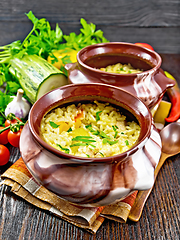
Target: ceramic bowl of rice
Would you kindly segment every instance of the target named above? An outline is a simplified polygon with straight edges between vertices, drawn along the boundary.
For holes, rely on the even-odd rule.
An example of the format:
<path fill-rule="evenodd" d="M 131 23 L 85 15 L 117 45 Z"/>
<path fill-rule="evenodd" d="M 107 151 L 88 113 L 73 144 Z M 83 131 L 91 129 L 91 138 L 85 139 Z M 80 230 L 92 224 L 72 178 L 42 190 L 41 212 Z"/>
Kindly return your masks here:
<path fill-rule="evenodd" d="M 101 206 L 116 202 L 136 190 L 144 190 L 153 186 L 154 182 L 154 170 L 159 160 L 161 152 L 161 140 L 158 132 L 154 126 L 152 116 L 148 107 L 138 98 L 128 92 L 117 87 L 104 84 L 94 83 L 86 84 L 71 84 L 54 90 L 46 94 L 36 101 L 32 107 L 29 116 L 28 122 L 23 129 L 20 140 L 20 147 L 21 155 L 28 169 L 39 183 L 62 198 L 73 203 L 86 206 Z"/>
<path fill-rule="evenodd" d="M 163 96 L 167 89 L 174 85 L 174 81 L 166 77 L 161 67 L 162 60 L 160 55 L 156 52 L 140 46 L 131 43 L 121 42 L 109 42 L 107 43 L 101 43 L 88 46 L 79 51 L 77 55 L 77 62 L 72 64 L 68 64 L 65 66 L 68 72 L 68 78 L 69 82 L 74 84 L 81 83 L 90 83 L 95 82 L 107 84 L 119 87 L 129 92 L 138 97 L 151 109 Z"/>

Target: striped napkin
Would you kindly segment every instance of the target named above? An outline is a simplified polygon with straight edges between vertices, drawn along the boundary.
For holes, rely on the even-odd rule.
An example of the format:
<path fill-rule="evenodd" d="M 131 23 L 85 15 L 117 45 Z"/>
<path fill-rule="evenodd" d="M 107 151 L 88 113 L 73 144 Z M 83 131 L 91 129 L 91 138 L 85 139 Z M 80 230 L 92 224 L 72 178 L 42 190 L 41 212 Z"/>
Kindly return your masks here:
<path fill-rule="evenodd" d="M 126 223 L 129 214 L 132 206 L 135 200 L 137 194 L 137 190 L 129 196 L 123 200 L 111 205 L 100 207 L 84 207 L 73 204 L 67 201 L 62 199 L 55 194 L 45 188 L 38 183 L 36 181 L 32 176 L 26 167 L 24 163 L 22 158 L 19 158 L 14 164 L 1 175 L 2 180 L 1 185 L 7 185 L 11 187 L 11 191 L 22 198 L 35 206 L 44 210 L 47 210 L 53 214 L 71 223 L 78 227 L 85 229 L 91 233 L 95 234 L 101 225 L 102 225 L 105 218 L 123 223 Z"/>

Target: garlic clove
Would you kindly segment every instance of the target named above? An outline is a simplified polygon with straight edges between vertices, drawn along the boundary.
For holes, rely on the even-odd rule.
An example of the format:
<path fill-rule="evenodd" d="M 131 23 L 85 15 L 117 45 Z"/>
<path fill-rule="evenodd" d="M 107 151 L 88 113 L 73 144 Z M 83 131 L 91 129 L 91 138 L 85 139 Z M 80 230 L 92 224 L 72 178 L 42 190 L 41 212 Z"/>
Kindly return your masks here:
<path fill-rule="evenodd" d="M 17 94 L 17 96 L 14 96 L 12 97 L 13 99 L 7 106 L 5 110 L 5 116 L 6 116 L 11 113 L 15 114 L 15 116 L 21 118 L 25 118 L 28 114 L 30 110 L 31 106 L 29 102 L 24 98 L 23 99 L 24 90 L 22 89 L 18 89 Z"/>

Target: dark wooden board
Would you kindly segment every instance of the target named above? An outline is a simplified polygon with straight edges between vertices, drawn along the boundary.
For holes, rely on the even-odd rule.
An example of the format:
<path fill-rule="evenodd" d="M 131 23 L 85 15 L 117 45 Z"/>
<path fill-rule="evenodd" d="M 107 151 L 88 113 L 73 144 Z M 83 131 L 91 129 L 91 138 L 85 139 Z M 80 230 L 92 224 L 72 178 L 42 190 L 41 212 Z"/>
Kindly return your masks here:
<path fill-rule="evenodd" d="M 180 70 L 179 66 L 180 60 L 180 0 L 150 0 L 146 1 L 142 0 L 118 0 L 114 1 L 108 0 L 78 0 L 74 1 L 64 0 L 43 0 L 33 0 L 29 1 L 23 0 L 0 0 L 0 45 L 8 44 L 16 40 L 23 40 L 32 28 L 32 24 L 24 14 L 31 10 L 39 18 L 45 17 L 54 29 L 57 22 L 65 34 L 72 32 L 79 33 L 81 27 L 80 22 L 80 18 L 84 18 L 87 22 L 92 22 L 97 25 L 97 29 L 103 30 L 105 36 L 109 41 L 139 42 L 146 42 L 152 45 L 157 52 L 161 53 L 163 69 L 170 72 L 177 80 L 180 85 Z M 99 240 L 103 239 L 140 240 L 179 240 L 180 232 L 179 220 L 180 218 L 180 154 L 171 158 L 167 159 L 158 176 L 153 190 L 148 199 L 140 219 L 137 223 L 128 221 L 127 224 L 123 224 L 106 220 L 95 235 L 93 235 L 84 230 L 78 228 L 71 224 L 33 206 L 21 199 L 11 193 L 9 187 L 2 187 L 0 190 L 0 239 L 12 240 L 23 239 L 48 240 L 52 239 L 69 240 Z M 16 161 L 20 156 L 19 150 L 11 147 L 11 154 L 10 163 L 6 166 L 0 168 L 0 175 L 12 163 Z"/>
<path fill-rule="evenodd" d="M 81 0 L 71 1 L 65 0 L 57 1 L 53 0 L 35 1 L 17 0 L 15 1 L 5 0 L 0 1 L 0 27 L 1 31 L 0 38 L 0 46 L 16 40 L 23 40 L 32 27 L 31 23 L 27 18 L 25 14 L 31 10 L 39 18 L 45 17 L 51 24 L 53 28 L 57 22 L 62 29 L 64 34 L 68 34 L 71 32 L 79 33 L 80 26 L 80 19 L 83 18 L 88 22 L 92 22 L 97 25 L 97 29 L 103 30 L 105 37 L 110 41 L 141 42 L 146 42 L 152 45 L 156 51 L 163 53 L 180 53 L 180 0 L 174 0 L 169 1 L 163 0 L 152 0 L 148 1 L 140 0 L 118 0 L 114 2 L 110 0 L 102 0 L 98 1 L 92 0 Z"/>

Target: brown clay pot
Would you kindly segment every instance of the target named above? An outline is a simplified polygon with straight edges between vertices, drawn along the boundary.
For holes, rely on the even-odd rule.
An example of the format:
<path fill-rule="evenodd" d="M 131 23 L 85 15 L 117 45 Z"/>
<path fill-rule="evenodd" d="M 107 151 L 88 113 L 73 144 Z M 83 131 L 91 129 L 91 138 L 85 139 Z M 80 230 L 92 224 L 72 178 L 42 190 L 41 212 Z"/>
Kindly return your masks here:
<path fill-rule="evenodd" d="M 27 167 L 37 181 L 45 187 L 56 194 L 60 197 L 76 204 L 87 206 L 96 206 L 107 205 L 125 197 L 135 190 L 144 190 L 152 187 L 154 183 L 154 170 L 159 160 L 161 152 L 161 142 L 159 134 L 153 124 L 152 116 L 148 107 L 138 98 L 124 90 L 110 85 L 95 83 L 87 84 L 70 84 L 54 90 L 46 94 L 36 101 L 32 107 L 29 114 L 28 122 L 23 129 L 20 140 L 20 149 L 21 155 Z M 45 114 L 54 108 L 74 103 L 91 102 L 95 100 L 110 103 L 121 109 L 122 112 L 131 118 L 137 120 L 140 125 L 141 129 L 139 138 L 134 146 L 127 151 L 117 155 L 109 157 L 93 158 L 73 156 L 50 146 L 41 138 L 40 131 L 41 120 Z"/>
<path fill-rule="evenodd" d="M 110 42 L 108 43 L 103 43 L 91 45 L 80 50 L 77 55 L 77 63 L 67 64 L 65 67 L 68 72 L 68 79 L 69 83 L 77 84 L 80 83 L 92 83 L 94 82 L 107 84 L 119 87 L 129 92 L 138 97 L 151 109 L 163 96 L 167 89 L 171 87 L 175 84 L 173 80 L 166 77 L 161 67 L 162 60 L 159 54 L 146 48 L 133 44 L 129 43 L 119 42 Z M 108 66 L 108 65 L 119 63 L 125 64 L 129 63 L 135 68 L 141 69 L 144 71 L 142 73 L 124 74 L 119 74 L 104 72 L 97 69 Z"/>

